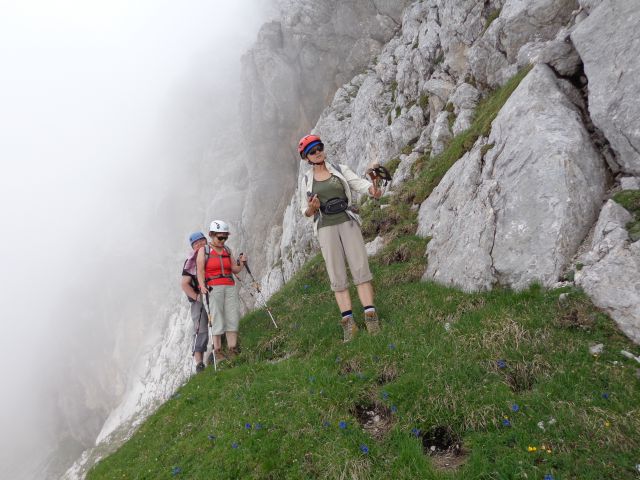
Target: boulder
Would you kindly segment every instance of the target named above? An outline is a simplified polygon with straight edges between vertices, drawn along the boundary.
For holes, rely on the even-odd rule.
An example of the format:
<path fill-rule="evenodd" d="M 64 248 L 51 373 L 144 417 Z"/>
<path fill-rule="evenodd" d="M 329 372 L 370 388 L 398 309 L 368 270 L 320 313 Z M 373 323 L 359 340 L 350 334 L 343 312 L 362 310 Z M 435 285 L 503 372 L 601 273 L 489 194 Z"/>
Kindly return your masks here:
<path fill-rule="evenodd" d="M 496 283 L 522 290 L 535 281 L 549 286 L 556 282 L 596 219 L 605 192 L 606 174 L 603 159 L 593 145 L 577 108 L 563 92 L 550 67 L 538 65 L 527 76 L 506 103 L 492 125 L 492 130 L 488 139 L 479 139 L 473 149 L 455 164 L 420 209 L 418 235 L 433 237 L 427 248 L 429 259 L 424 277 L 471 291 L 488 289 Z"/>
<path fill-rule="evenodd" d="M 540 63 L 545 63 L 552 67 L 558 74 L 567 77 L 572 76 L 579 72 L 582 62 L 570 39 L 569 32 L 565 29 L 561 29 L 555 39 L 544 42 L 538 41 L 530 42 L 526 44 L 518 51 L 517 62 L 519 68 Z"/>
<path fill-rule="evenodd" d="M 640 176 L 640 98 L 640 54 L 640 3 L 636 0 L 603 0 L 591 13 L 588 18 L 579 24 L 571 34 L 571 38 L 584 64 L 584 70 L 589 82 L 589 111 L 593 122 L 604 134 L 617 156 L 617 161 L 622 172 Z"/>
<path fill-rule="evenodd" d="M 518 53 L 521 47 L 530 42 L 551 40 L 556 37 L 558 31 L 568 23 L 573 13 L 578 7 L 577 0 L 507 0 L 501 10 L 498 18 L 493 21 L 479 41 L 470 49 L 468 58 L 470 66 L 475 78 L 481 83 L 494 87 L 502 84 L 515 73 Z"/>
<path fill-rule="evenodd" d="M 584 266 L 575 274 L 575 281 L 589 296 L 596 306 L 604 310 L 616 323 L 624 333 L 636 343 L 640 343 L 640 240 L 631 244 L 624 224 L 631 220 L 631 215 L 624 208 L 610 199 L 602 209 L 595 230 L 590 250 L 578 259 Z"/>
<path fill-rule="evenodd" d="M 622 190 L 640 190 L 640 178 L 636 177 L 625 176 L 625 177 L 620 178 L 620 186 Z"/>
<path fill-rule="evenodd" d="M 438 155 L 444 151 L 453 137 L 449 124 L 449 119 L 450 113 L 446 111 L 442 111 L 437 115 L 431 135 L 431 144 L 432 148 L 431 152 L 432 156 Z"/>

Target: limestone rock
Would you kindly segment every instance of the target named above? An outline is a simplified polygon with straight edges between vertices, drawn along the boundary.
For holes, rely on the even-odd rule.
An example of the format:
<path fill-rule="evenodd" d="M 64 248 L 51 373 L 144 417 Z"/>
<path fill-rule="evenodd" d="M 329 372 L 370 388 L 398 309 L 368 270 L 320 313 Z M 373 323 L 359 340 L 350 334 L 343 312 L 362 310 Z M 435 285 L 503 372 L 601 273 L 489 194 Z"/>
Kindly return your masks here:
<path fill-rule="evenodd" d="M 403 183 L 410 178 L 411 174 L 411 168 L 413 164 L 417 161 L 421 154 L 417 152 L 413 152 L 408 155 L 400 155 L 400 163 L 397 168 L 393 176 L 391 184 L 392 188 L 395 188 Z"/>
<path fill-rule="evenodd" d="M 454 108 L 454 113 L 459 114 L 461 110 L 474 110 L 476 107 L 480 98 L 480 92 L 473 86 L 467 83 L 462 83 L 456 88 L 454 93 L 450 96 L 449 100 L 452 104 Z"/>
<path fill-rule="evenodd" d="M 640 190 L 640 178 L 636 177 L 632 177 L 627 176 L 620 178 L 620 185 L 622 190 Z"/>
<path fill-rule="evenodd" d="M 613 318 L 623 332 L 636 343 L 640 343 L 640 240 L 630 244 L 625 225 L 631 218 L 630 214 L 622 207 L 610 199 L 603 208 L 596 226 L 590 251 L 580 257 L 579 261 L 583 263 L 582 269 L 576 272 L 575 281 L 589 296 L 597 307 L 602 309 Z"/>
<path fill-rule="evenodd" d="M 438 155 L 444 151 L 453 137 L 449 124 L 449 119 L 450 113 L 446 111 L 438 113 L 431 135 L 431 142 L 432 148 L 431 152 L 432 156 Z"/>
<path fill-rule="evenodd" d="M 480 139 L 470 152 L 455 164 L 420 209 L 418 234 L 433 237 L 427 248 L 429 258 L 428 267 L 424 277 L 470 290 L 487 289 L 497 283 L 521 290 L 536 281 L 548 286 L 556 282 L 596 218 L 604 194 L 605 182 L 604 161 L 593 146 L 576 107 L 561 90 L 553 73 L 548 67 L 539 65 L 532 70 L 509 99 L 493 123 L 490 139 Z M 494 145 L 483 155 L 483 145 Z"/>
<path fill-rule="evenodd" d="M 541 41 L 554 39 L 558 31 L 567 24 L 577 6 L 576 0 L 507 0 L 500 12 L 500 16 L 490 25 L 480 41 L 476 42 L 469 52 L 469 63 L 475 78 L 482 83 L 494 87 L 502 84 L 514 74 L 518 52 L 523 45 L 535 40 Z"/>
<path fill-rule="evenodd" d="M 366 251 L 368 256 L 373 256 L 380 252 L 384 246 L 384 239 L 378 235 L 375 239 L 365 244 Z"/>
<path fill-rule="evenodd" d="M 518 53 L 517 60 L 517 65 L 521 68 L 531 64 L 545 63 L 549 65 L 559 74 L 566 77 L 574 75 L 578 72 L 582 62 L 570 39 L 569 32 L 565 29 L 561 29 L 555 39 L 544 42 L 534 41 L 523 45 Z"/>
<path fill-rule="evenodd" d="M 640 3 L 635 0 L 603 0 L 597 8 L 593 9 L 589 17 L 578 25 L 570 36 L 584 64 L 585 73 L 589 81 L 589 111 L 594 124 L 604 133 L 617 155 L 617 160 L 623 172 L 640 176 L 640 104 L 638 100 L 640 93 L 640 55 Z"/>

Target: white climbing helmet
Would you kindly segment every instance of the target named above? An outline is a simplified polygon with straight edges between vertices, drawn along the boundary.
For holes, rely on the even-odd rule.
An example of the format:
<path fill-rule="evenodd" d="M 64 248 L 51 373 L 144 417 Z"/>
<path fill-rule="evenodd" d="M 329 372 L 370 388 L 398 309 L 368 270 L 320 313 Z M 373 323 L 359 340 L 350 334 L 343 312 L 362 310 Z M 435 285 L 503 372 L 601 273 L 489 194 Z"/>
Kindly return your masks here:
<path fill-rule="evenodd" d="M 209 231 L 211 232 L 218 233 L 229 233 L 229 225 L 225 222 L 221 220 L 215 220 L 211 222 Z"/>

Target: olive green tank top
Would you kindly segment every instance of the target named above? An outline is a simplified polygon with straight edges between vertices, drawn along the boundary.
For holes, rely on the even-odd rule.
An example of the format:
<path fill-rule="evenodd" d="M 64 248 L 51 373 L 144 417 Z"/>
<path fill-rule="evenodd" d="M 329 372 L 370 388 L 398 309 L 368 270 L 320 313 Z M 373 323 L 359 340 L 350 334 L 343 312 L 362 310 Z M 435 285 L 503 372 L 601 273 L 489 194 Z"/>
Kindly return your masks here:
<path fill-rule="evenodd" d="M 325 181 L 319 181 L 314 179 L 313 184 L 312 193 L 317 195 L 322 205 L 324 204 L 329 200 L 333 198 L 341 198 L 346 200 L 347 198 L 343 185 L 339 178 L 333 175 Z M 320 211 L 320 217 L 318 225 L 318 228 L 335 225 L 348 221 L 350 218 L 346 212 L 346 211 L 334 214 L 325 214 Z"/>

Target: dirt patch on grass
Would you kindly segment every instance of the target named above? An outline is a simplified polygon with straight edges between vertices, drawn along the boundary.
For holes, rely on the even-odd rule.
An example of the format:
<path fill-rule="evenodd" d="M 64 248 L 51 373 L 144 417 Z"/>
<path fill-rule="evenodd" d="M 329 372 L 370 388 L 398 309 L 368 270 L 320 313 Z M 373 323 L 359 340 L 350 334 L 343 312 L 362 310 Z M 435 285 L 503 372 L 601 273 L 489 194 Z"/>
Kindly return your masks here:
<path fill-rule="evenodd" d="M 293 353 L 288 351 L 287 346 L 286 337 L 284 333 L 282 333 L 266 339 L 257 345 L 256 352 L 256 356 L 261 360 L 265 360 L 273 362 L 280 361 L 290 357 Z"/>
<path fill-rule="evenodd" d="M 424 453 L 430 457 L 432 462 L 435 467 L 441 470 L 455 470 L 466 462 L 468 458 L 468 453 L 463 449 L 462 440 L 448 425 L 434 427 L 425 432 L 421 432 L 419 436 L 421 439 Z"/>
<path fill-rule="evenodd" d="M 590 303 L 584 299 L 580 298 L 576 299 L 571 297 L 564 303 L 559 302 L 559 309 L 554 323 L 557 328 L 574 330 L 591 331 L 595 325 L 597 316 L 596 311 Z"/>
<path fill-rule="evenodd" d="M 370 434 L 374 439 L 379 440 L 383 438 L 389 431 L 393 424 L 393 419 L 391 410 L 384 404 L 377 402 L 367 403 L 357 404 L 352 410 L 352 413 L 356 418 L 358 422 L 366 432 Z"/>
<path fill-rule="evenodd" d="M 394 263 L 402 263 L 406 262 L 411 259 L 414 255 L 414 248 L 413 250 L 409 244 L 403 243 L 388 251 L 383 254 L 380 258 L 380 263 L 384 265 L 390 265 Z"/>
<path fill-rule="evenodd" d="M 342 375 L 354 374 L 361 373 L 361 367 L 360 362 L 356 359 L 351 359 L 346 361 L 341 365 L 339 373 Z"/>
<path fill-rule="evenodd" d="M 377 378 L 377 383 L 380 385 L 384 385 L 391 382 L 396 379 L 399 375 L 399 371 L 397 366 L 394 362 L 393 364 L 385 365 L 383 367 Z"/>
<path fill-rule="evenodd" d="M 501 370 L 506 384 L 510 387 L 513 392 L 518 393 L 531 390 L 537 381 L 539 377 L 546 375 L 551 369 L 549 365 L 545 362 L 536 359 L 528 362 L 509 363 L 507 367 Z"/>

